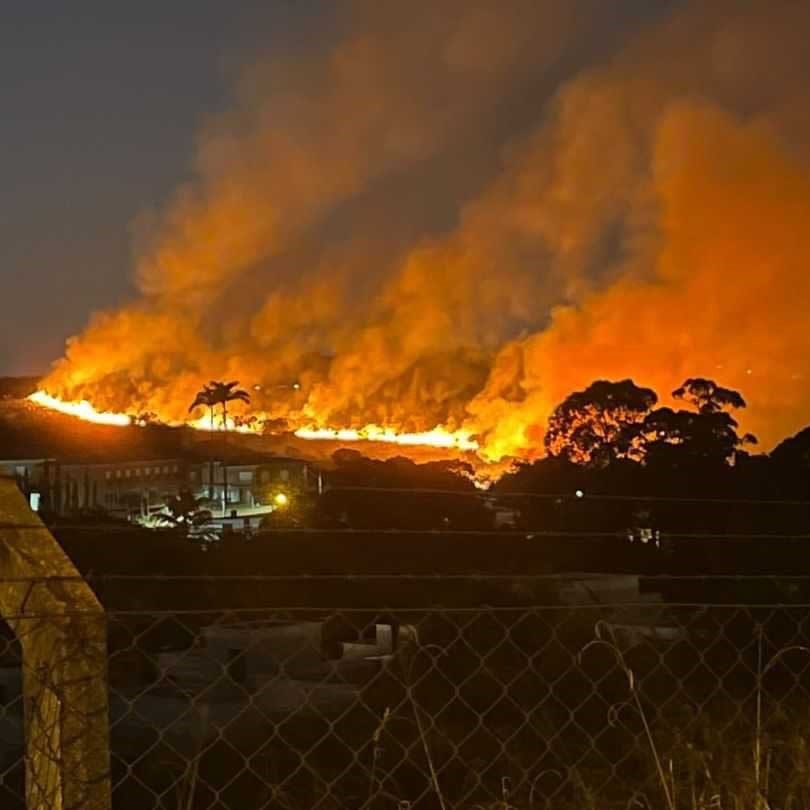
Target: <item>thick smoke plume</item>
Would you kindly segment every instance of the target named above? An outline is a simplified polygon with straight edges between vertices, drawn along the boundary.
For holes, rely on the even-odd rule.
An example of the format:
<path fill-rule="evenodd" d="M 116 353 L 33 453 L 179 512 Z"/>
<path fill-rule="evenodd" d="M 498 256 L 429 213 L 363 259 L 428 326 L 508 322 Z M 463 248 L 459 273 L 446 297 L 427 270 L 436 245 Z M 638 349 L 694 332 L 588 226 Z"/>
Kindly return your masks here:
<path fill-rule="evenodd" d="M 546 419 L 556 402 L 595 379 L 630 377 L 665 394 L 689 376 L 709 376 L 743 392 L 750 404 L 742 425 L 768 445 L 808 421 L 810 385 L 802 360 L 810 355 L 810 147 L 810 48 L 810 6 L 785 0 L 641 4 L 626 2 L 530 0 L 452 0 L 410 4 L 347 3 L 337 41 L 313 55 L 259 61 L 245 70 L 233 109 L 201 133 L 194 177 L 157 216 L 141 218 L 136 268 L 141 297 L 123 310 L 97 314 L 56 365 L 44 387 L 66 398 L 88 398 L 101 409 L 154 411 L 166 419 L 181 419 L 200 384 L 217 377 L 261 385 L 253 409 L 292 424 L 355 427 L 370 423 L 411 431 L 441 426 L 475 432 L 488 458 L 539 453 Z"/>

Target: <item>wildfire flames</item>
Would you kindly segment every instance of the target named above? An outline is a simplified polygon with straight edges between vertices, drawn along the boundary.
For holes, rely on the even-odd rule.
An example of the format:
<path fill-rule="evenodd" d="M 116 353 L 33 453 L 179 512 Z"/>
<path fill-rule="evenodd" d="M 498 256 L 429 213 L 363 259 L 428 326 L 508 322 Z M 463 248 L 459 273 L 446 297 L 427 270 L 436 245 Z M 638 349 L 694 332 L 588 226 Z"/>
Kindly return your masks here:
<path fill-rule="evenodd" d="M 55 411 L 87 421 L 99 424 L 121 426 L 126 426 L 132 424 L 132 417 L 122 413 L 115 413 L 99 411 L 89 402 L 85 400 L 74 402 L 67 402 L 55 397 L 51 396 L 42 390 L 38 390 L 27 398 L 36 404 Z"/>
<path fill-rule="evenodd" d="M 429 431 L 413 433 L 401 433 L 374 425 L 368 425 L 360 429 L 333 429 L 300 428 L 294 431 L 297 437 L 310 440 L 328 440 L 344 442 L 366 441 L 390 443 L 406 446 L 423 446 L 470 451 L 477 451 L 480 445 L 465 431 L 450 432 L 439 426 Z"/>
<path fill-rule="evenodd" d="M 234 379 L 251 386 L 250 415 L 283 425 L 302 439 L 378 442 L 476 452 L 482 459 L 531 458 L 541 452 L 545 425 L 555 404 L 598 379 L 633 379 L 665 396 L 689 376 L 709 377 L 746 395 L 741 430 L 755 432 L 765 450 L 806 423 L 809 407 L 810 228 L 810 48 L 810 3 L 723 0 L 649 4 L 644 24 L 620 22 L 625 5 L 586 0 L 453 0 L 404 4 L 356 1 L 345 4 L 346 17 L 331 41 L 293 57 L 273 55 L 248 70 L 233 108 L 200 134 L 194 177 L 162 210 L 138 220 L 135 275 L 139 294 L 125 307 L 95 315 L 84 332 L 71 340 L 33 401 L 94 421 L 122 425 L 148 411 L 167 424 L 182 423 L 202 382 Z"/>
<path fill-rule="evenodd" d="M 407 446 L 420 446 L 467 451 L 478 451 L 479 444 L 465 431 L 450 432 L 441 427 L 437 427 L 430 431 L 414 433 L 401 433 L 375 425 L 368 425 L 358 429 L 297 428 L 293 432 L 298 438 L 317 441 L 333 441 L 342 443 L 377 442 Z M 99 411 L 87 399 L 76 402 L 64 401 L 39 389 L 28 397 L 29 401 L 46 408 L 96 424 L 123 426 L 145 424 L 137 415 Z M 223 430 L 222 419 L 215 419 L 212 427 L 209 418 L 201 417 L 185 424 L 197 430 Z M 232 417 L 228 417 L 227 424 L 228 430 L 243 433 L 260 432 L 262 428 L 251 425 L 238 424 Z"/>

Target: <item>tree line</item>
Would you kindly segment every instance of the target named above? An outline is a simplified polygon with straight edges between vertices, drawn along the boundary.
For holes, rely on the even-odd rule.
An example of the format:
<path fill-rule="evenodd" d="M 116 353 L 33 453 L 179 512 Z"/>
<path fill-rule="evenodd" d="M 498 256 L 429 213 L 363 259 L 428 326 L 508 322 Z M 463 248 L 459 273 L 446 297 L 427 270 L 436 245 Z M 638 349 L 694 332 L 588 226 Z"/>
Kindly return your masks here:
<path fill-rule="evenodd" d="M 652 465 L 680 464 L 686 462 L 733 464 L 745 453 L 744 447 L 758 442 L 751 433 L 738 434 L 738 423 L 730 412 L 747 407 L 740 392 L 720 386 L 712 379 L 690 378 L 672 392 L 672 397 L 684 404 L 685 408 L 656 407 L 659 398 L 652 389 L 639 386 L 629 379 L 616 382 L 601 380 L 593 383 L 582 391 L 574 392 L 556 407 L 550 418 L 545 438 L 545 448 L 547 455 L 598 468 L 625 459 Z"/>

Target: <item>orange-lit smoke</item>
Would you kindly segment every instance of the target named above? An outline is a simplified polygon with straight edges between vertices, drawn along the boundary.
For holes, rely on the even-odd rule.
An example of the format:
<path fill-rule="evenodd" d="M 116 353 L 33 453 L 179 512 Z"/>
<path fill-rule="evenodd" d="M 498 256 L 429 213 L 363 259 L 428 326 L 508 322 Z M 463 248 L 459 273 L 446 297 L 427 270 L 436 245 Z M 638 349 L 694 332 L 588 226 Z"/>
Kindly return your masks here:
<path fill-rule="evenodd" d="M 461 437 L 489 458 L 540 453 L 544 423 L 556 402 L 597 378 L 633 378 L 665 395 L 689 376 L 709 376 L 741 390 L 750 404 L 741 421 L 769 446 L 810 420 L 810 384 L 803 365 L 810 343 L 804 312 L 810 307 L 810 97 L 807 4 L 769 1 L 662 4 L 642 26 L 605 26 L 625 5 L 590 2 L 459 0 L 402 11 L 395 4 L 353 3 L 343 38 L 322 53 L 257 64 L 246 71 L 234 109 L 203 134 L 196 162 L 198 179 L 178 194 L 142 234 L 136 263 L 142 298 L 123 309 L 96 315 L 83 335 L 73 338 L 45 384 L 47 391 L 109 411 L 153 411 L 166 420 L 181 420 L 200 385 L 211 379 L 236 379 L 253 386 L 253 411 L 301 430 L 359 430 Z"/>

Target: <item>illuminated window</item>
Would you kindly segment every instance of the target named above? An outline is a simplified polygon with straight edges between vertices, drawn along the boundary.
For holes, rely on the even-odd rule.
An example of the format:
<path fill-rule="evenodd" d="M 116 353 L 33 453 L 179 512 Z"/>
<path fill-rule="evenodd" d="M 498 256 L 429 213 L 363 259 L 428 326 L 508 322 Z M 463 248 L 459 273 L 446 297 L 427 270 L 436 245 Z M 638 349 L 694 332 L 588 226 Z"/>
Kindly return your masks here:
<path fill-rule="evenodd" d="M 156 475 L 159 475 L 160 473 L 160 467 L 154 467 L 153 469 L 153 473 Z"/>
<path fill-rule="evenodd" d="M 141 477 L 142 473 L 142 472 L 141 468 L 136 468 L 135 473 L 135 474 L 137 477 Z"/>
<path fill-rule="evenodd" d="M 111 471 L 110 470 L 106 470 L 108 471 L 105 471 L 105 477 L 107 480 L 111 479 L 112 475 Z"/>
<path fill-rule="evenodd" d="M 132 477 L 131 476 L 131 470 L 129 469 L 128 468 L 125 472 L 125 476 L 128 478 Z"/>
<path fill-rule="evenodd" d="M 244 482 L 253 482 L 253 471 L 239 471 L 238 478 L 239 476 L 239 481 Z"/>
<path fill-rule="evenodd" d="M 170 470 L 169 466 L 167 465 L 163 467 L 163 473 L 165 474 L 169 474 Z"/>
<path fill-rule="evenodd" d="M 289 471 L 286 469 L 281 469 L 279 473 L 279 476 L 280 480 L 285 481 L 289 481 Z"/>
<path fill-rule="evenodd" d="M 116 478 L 121 478 L 121 470 L 116 470 L 115 474 Z"/>

